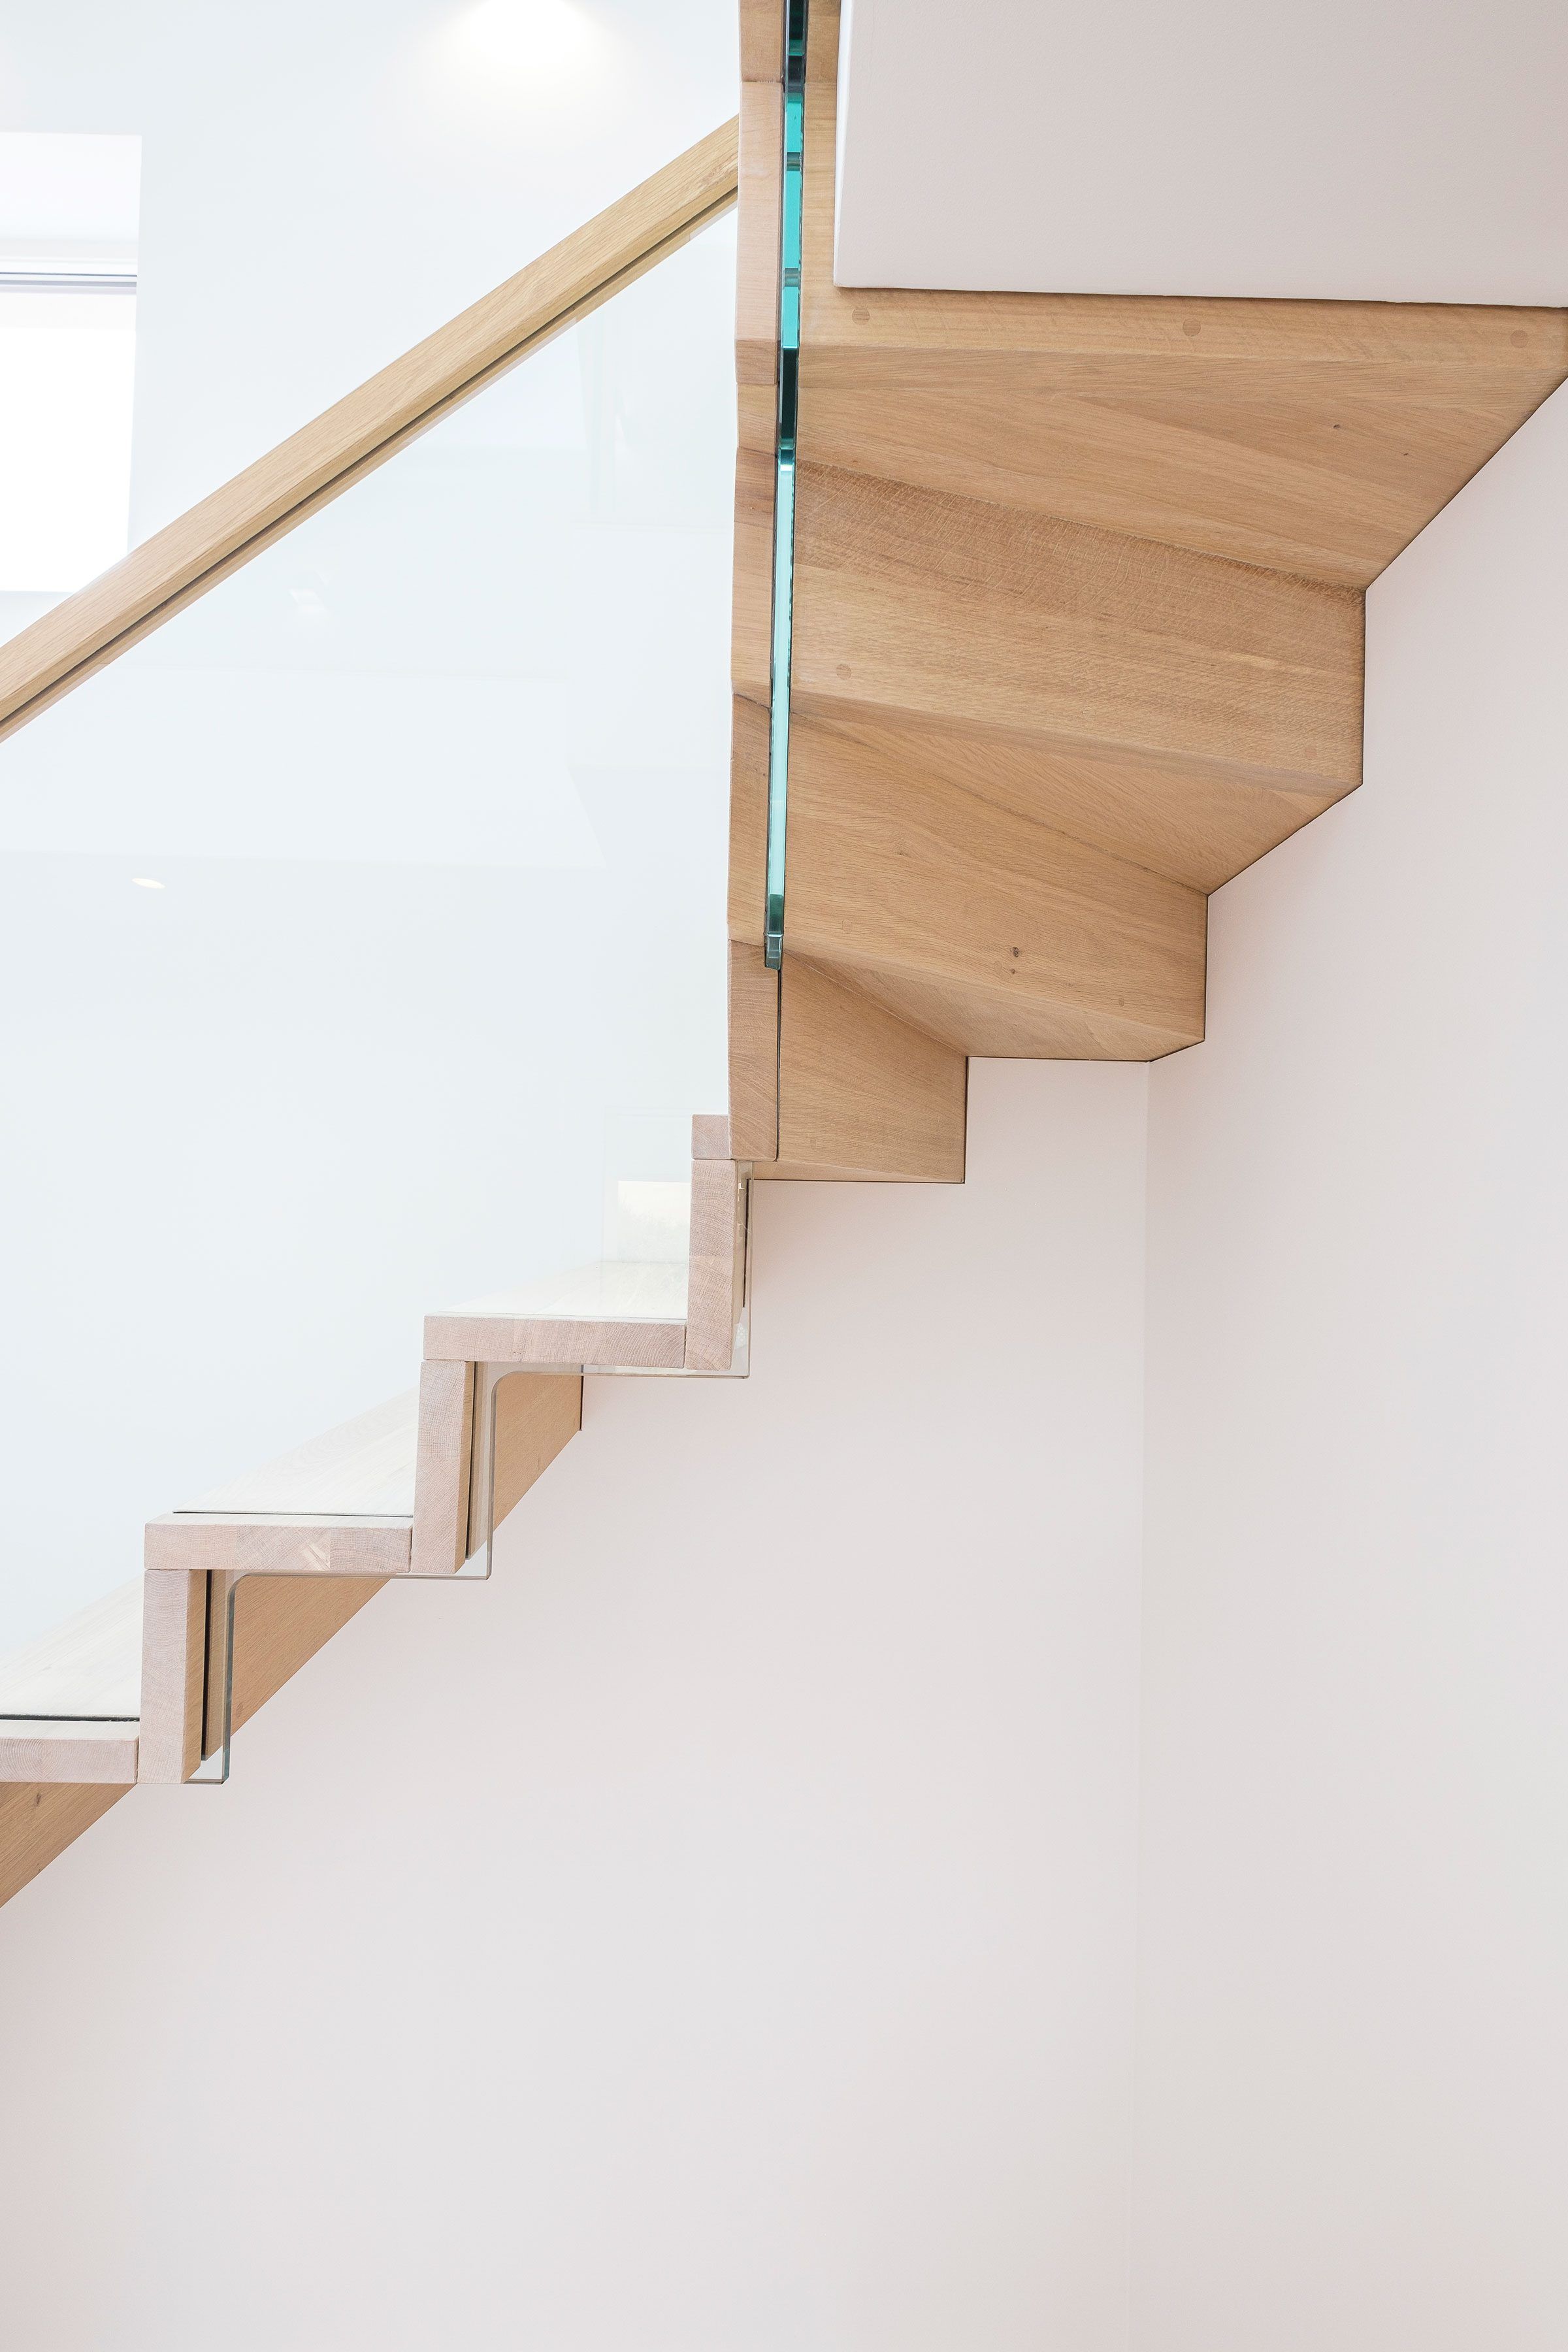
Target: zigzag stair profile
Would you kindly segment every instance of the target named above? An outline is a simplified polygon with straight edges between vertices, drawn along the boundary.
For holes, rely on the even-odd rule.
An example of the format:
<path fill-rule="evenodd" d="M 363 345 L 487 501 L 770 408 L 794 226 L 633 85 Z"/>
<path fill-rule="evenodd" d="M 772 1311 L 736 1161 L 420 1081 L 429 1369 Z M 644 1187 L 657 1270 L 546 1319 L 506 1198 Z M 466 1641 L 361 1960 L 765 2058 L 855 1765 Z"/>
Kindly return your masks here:
<path fill-rule="evenodd" d="M 813 0 L 808 38 L 785 950 L 779 971 L 765 963 L 784 0 L 742 0 L 742 113 L 687 155 L 0 652 L 0 730 L 19 724 L 445 412 L 739 197 L 729 1111 L 695 1123 L 689 1291 L 670 1297 L 668 1268 L 612 1266 L 430 1317 L 418 1390 L 148 1528 L 141 1722 L 109 1735 L 34 1722 L 0 1738 L 0 1899 L 100 1815 L 131 1780 L 186 1780 L 275 1689 L 387 1580 L 460 1571 L 579 1427 L 584 1375 L 744 1370 L 748 1179 L 961 1182 L 970 1054 L 1146 1061 L 1203 1038 L 1206 895 L 1359 784 L 1364 588 L 1568 373 L 1568 314 L 1548 310 L 936 292 L 837 287 L 832 277 L 837 7 Z M 50 1688 L 49 1644 L 24 1665 L 27 1688 Z M 67 1646 L 105 1641 L 102 1621 L 65 1630 Z"/>

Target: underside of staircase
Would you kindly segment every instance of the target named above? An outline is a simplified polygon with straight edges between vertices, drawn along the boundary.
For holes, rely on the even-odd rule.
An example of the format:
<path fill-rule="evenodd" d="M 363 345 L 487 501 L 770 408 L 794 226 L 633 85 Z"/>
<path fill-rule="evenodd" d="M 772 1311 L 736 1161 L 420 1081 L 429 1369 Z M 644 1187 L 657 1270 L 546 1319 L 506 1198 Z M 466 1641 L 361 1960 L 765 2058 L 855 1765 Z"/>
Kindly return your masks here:
<path fill-rule="evenodd" d="M 462 1574 L 580 1425 L 584 1376 L 734 1377 L 747 1367 L 747 1184 L 758 1179 L 962 1182 L 969 1055 L 1151 1060 L 1202 1041 L 1207 895 L 1360 783 L 1364 589 L 1568 374 L 1568 313 L 1543 310 L 843 289 L 832 280 L 837 8 L 813 0 L 807 49 L 784 956 L 775 970 L 764 953 L 773 641 L 785 10 L 781 0 L 742 0 L 742 115 L 0 651 L 0 732 L 46 707 L 739 199 L 729 1108 L 694 1121 L 689 1291 L 672 1304 L 660 1267 L 616 1265 L 430 1315 L 417 1389 L 148 1528 L 140 1722 L 114 1730 L 38 1718 L 0 1725 L 0 1901 L 140 1780 L 184 1781 L 385 1582 Z M 54 1658 L 107 1639 L 100 1610 L 26 1662 L 27 1688 L 47 1692 Z"/>

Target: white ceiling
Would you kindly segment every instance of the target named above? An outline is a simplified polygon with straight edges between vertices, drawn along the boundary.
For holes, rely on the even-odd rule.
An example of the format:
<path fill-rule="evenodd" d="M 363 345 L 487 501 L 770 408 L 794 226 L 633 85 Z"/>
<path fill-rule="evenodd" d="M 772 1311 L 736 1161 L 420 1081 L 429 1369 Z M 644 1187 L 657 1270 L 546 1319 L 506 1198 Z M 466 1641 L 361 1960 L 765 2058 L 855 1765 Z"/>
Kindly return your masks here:
<path fill-rule="evenodd" d="M 1562 304 L 1568 300 L 1568 6 L 1563 0 L 843 0 L 837 277 L 842 285 Z"/>

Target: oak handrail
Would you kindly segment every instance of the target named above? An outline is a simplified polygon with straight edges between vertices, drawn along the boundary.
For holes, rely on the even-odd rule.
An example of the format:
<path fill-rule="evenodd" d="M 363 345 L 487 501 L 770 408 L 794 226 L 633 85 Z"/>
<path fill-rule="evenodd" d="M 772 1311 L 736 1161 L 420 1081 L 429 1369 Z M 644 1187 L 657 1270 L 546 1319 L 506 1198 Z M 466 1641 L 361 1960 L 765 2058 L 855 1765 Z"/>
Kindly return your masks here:
<path fill-rule="evenodd" d="M 0 737 L 9 734 L 322 507 L 521 358 L 612 297 L 734 204 L 737 190 L 738 124 L 732 121 L 713 131 L 182 515 L 0 647 Z"/>

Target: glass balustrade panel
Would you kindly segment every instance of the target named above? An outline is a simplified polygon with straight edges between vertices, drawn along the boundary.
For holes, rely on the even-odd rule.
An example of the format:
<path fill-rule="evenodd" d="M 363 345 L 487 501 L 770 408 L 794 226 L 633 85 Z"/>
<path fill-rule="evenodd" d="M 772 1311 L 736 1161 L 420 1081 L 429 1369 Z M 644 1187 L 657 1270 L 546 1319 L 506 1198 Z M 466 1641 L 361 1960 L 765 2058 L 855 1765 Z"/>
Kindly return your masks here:
<path fill-rule="evenodd" d="M 683 1312 L 691 1115 L 726 1108 L 724 995 L 728 654 L 733 457 L 733 225 L 721 220 L 0 745 L 0 1005 L 9 1118 L 4 1168 L 5 1531 L 0 1570 L 0 1715 L 133 1715 L 142 1526 L 411 1387 L 426 1315 L 500 1291 L 569 1296 L 574 1268 L 636 1263 L 662 1311 Z"/>

